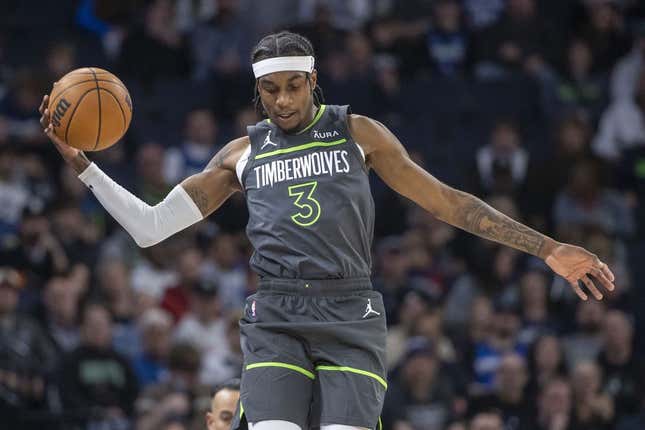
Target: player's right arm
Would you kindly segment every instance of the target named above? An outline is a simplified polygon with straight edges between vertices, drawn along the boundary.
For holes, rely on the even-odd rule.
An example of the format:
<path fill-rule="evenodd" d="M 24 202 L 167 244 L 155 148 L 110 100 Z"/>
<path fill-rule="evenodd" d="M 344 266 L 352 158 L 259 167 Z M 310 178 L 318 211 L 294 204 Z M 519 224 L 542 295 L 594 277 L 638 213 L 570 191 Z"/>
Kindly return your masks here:
<path fill-rule="evenodd" d="M 78 174 L 80 179 L 89 187 L 103 206 L 133 238 L 139 246 L 144 247 L 155 245 L 170 236 L 196 223 L 213 212 L 232 194 L 242 189 L 236 177 L 236 163 L 250 143 L 248 137 L 239 138 L 230 142 L 219 151 L 203 171 L 189 177 L 171 191 L 163 201 L 154 206 L 150 206 L 119 185 L 86 158 L 83 152 L 67 145 L 53 133 L 48 108 L 48 96 L 45 96 L 39 109 L 42 116 L 41 123 L 45 132 L 67 163 L 71 165 Z"/>

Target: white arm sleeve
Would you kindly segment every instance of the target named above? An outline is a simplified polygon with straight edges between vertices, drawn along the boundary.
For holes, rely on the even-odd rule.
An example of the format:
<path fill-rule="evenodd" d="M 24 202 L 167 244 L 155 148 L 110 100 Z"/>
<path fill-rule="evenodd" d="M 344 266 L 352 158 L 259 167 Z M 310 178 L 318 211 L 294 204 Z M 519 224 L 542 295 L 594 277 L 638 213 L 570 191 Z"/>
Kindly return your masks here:
<path fill-rule="evenodd" d="M 200 210 L 181 185 L 177 185 L 166 197 L 163 201 L 154 206 L 149 205 L 136 197 L 118 184 L 92 163 L 79 175 L 79 179 L 89 187 L 102 205 L 133 238 L 139 247 L 146 247 L 154 245 L 203 219 Z"/>

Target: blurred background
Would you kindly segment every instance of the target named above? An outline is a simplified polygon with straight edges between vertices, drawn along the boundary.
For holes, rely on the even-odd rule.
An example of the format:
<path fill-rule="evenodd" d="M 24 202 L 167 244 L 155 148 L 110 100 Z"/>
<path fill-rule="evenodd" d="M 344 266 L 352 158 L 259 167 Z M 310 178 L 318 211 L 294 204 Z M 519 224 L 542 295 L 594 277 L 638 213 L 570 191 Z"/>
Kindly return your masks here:
<path fill-rule="evenodd" d="M 329 104 L 351 104 L 353 111 L 381 120 L 396 133 L 418 163 L 445 182 L 478 195 L 503 212 L 561 240 L 587 247 L 610 265 L 616 275 L 616 290 L 601 301 L 582 302 L 540 260 L 471 236 L 438 221 L 386 187 L 372 174 L 372 187 L 377 206 L 373 280 L 387 306 L 389 387 L 382 418 L 387 430 L 486 429 L 524 430 L 645 429 L 645 342 L 637 336 L 645 331 L 645 36 L 645 4 L 635 0 L 4 0 L 0 4 L 0 415 L 5 429 L 204 430 L 204 414 L 213 385 L 240 374 L 242 362 L 237 323 L 244 297 L 256 289 L 256 278 L 247 265 L 251 250 L 244 233 L 247 216 L 243 196 L 235 196 L 207 220 L 155 247 L 139 250 L 62 161 L 39 127 L 37 107 L 55 80 L 76 67 L 95 66 L 115 72 L 129 88 L 135 106 L 132 126 L 123 141 L 106 151 L 89 154 L 110 176 L 150 204 L 158 203 L 179 180 L 202 169 L 218 149 L 258 120 L 252 108 L 253 82 L 249 60 L 251 47 L 267 32 L 286 28 L 307 36 L 315 45 L 319 80 Z M 479 427 L 473 416 L 487 410 L 495 426 Z"/>

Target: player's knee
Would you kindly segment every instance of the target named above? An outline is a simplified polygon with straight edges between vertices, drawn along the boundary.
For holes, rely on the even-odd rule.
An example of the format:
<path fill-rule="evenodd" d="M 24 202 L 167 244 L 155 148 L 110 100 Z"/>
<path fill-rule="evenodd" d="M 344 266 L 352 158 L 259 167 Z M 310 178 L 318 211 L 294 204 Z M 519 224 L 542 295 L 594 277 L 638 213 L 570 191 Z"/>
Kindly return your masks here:
<path fill-rule="evenodd" d="M 325 425 L 321 426 L 321 430 L 369 430 L 368 428 L 362 427 L 350 426 L 344 425 L 332 424 L 330 425 Z"/>
<path fill-rule="evenodd" d="M 302 430 L 301 427 L 294 423 L 286 421 L 280 420 L 269 420 L 265 421 L 261 421 L 257 423 L 249 423 L 249 430 Z"/>

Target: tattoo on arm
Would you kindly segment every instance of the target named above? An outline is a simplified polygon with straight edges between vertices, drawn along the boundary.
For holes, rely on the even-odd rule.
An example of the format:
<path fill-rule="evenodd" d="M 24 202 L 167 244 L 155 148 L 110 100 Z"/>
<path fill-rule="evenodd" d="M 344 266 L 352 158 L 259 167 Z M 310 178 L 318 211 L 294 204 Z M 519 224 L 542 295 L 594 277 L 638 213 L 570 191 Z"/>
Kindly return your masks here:
<path fill-rule="evenodd" d="M 199 209 L 202 215 L 206 216 L 208 213 L 209 205 L 208 196 L 204 191 L 197 187 L 193 185 L 189 185 L 185 184 L 183 188 Z"/>
<path fill-rule="evenodd" d="M 223 167 L 224 162 L 229 155 L 233 150 L 229 143 L 221 149 L 211 160 L 207 165 L 205 171 L 216 167 L 219 168 Z"/>
<path fill-rule="evenodd" d="M 542 258 L 542 250 L 547 238 L 538 232 L 514 220 L 498 211 L 473 195 L 460 192 L 460 198 L 456 199 L 460 203 L 454 209 L 453 224 L 469 232 Z"/>

